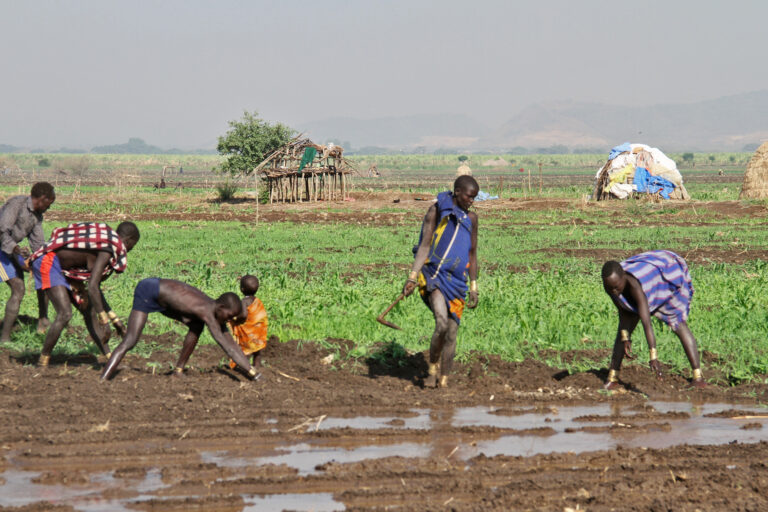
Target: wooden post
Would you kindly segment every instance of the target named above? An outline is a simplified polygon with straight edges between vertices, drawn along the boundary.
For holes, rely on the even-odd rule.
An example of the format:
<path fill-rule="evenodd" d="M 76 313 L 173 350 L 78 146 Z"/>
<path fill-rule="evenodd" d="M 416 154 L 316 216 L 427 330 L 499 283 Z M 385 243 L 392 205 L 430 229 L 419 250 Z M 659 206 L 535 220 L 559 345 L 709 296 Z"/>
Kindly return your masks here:
<path fill-rule="evenodd" d="M 540 162 L 538 163 L 539 171 L 539 196 L 543 195 L 542 194 L 543 180 L 542 163 Z"/>
<path fill-rule="evenodd" d="M 528 189 L 529 195 L 532 195 L 532 190 L 531 175 L 531 171 L 529 167 L 528 172 Z"/>
<path fill-rule="evenodd" d="M 498 194 L 500 199 L 502 199 L 503 193 L 503 175 L 500 176 L 499 185 L 499 190 Z"/>

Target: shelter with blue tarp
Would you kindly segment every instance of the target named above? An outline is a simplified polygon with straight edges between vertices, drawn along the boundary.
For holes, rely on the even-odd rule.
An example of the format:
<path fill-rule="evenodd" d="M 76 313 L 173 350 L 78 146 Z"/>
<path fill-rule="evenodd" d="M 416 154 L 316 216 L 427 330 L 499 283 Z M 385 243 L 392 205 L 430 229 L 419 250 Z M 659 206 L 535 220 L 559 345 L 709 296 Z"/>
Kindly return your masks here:
<path fill-rule="evenodd" d="M 608 160 L 597 172 L 592 196 L 594 200 L 621 199 L 643 195 L 651 195 L 665 199 L 691 199 L 683 183 L 683 179 L 675 162 L 665 155 L 661 150 L 642 144 L 635 144 L 626 142 L 611 149 Z"/>

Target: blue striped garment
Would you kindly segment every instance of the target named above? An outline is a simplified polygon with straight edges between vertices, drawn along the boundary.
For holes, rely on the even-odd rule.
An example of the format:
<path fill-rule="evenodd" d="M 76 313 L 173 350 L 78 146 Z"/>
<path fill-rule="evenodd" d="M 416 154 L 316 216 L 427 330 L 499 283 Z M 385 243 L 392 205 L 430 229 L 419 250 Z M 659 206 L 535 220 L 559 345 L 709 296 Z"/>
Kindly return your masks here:
<path fill-rule="evenodd" d="M 667 324 L 674 330 L 681 323 L 686 321 L 689 314 L 691 300 L 694 292 L 687 264 L 683 258 L 673 252 L 665 250 L 655 250 L 633 256 L 620 263 L 623 269 L 637 279 L 640 283 L 647 300 L 650 313 Z M 637 313 L 636 309 L 628 302 L 624 296 L 620 294 L 619 299 L 625 310 Z"/>

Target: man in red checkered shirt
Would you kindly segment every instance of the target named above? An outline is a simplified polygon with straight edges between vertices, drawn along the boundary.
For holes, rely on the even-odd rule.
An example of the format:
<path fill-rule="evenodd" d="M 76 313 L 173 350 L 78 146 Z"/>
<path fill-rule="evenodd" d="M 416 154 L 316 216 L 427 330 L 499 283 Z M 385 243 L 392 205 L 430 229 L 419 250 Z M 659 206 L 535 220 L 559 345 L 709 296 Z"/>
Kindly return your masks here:
<path fill-rule="evenodd" d="M 127 254 L 139 240 L 139 229 L 131 222 L 123 222 L 114 230 L 102 223 L 78 223 L 54 230 L 48 242 L 30 257 L 29 263 L 35 278 L 36 289 L 45 291 L 54 306 L 56 317 L 47 332 L 38 365 L 48 366 L 52 351 L 58 340 L 62 331 L 71 318 L 73 301 L 83 314 L 89 332 L 107 359 L 111 356 L 107 344 L 110 335 L 109 322 L 113 323 L 120 335 L 126 331 L 118 317 L 109 307 L 100 289 L 100 284 L 114 272 L 124 272 L 127 262 Z"/>

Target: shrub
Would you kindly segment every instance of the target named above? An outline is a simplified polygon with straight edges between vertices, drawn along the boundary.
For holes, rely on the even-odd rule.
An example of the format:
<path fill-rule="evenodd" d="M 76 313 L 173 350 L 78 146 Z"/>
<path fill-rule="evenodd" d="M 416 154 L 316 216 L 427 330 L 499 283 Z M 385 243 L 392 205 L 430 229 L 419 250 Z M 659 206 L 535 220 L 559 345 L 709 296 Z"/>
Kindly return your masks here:
<path fill-rule="evenodd" d="M 233 182 L 230 182 L 228 178 L 224 183 L 219 183 L 216 187 L 220 201 L 227 201 L 232 199 L 239 188 L 237 184 Z"/>

